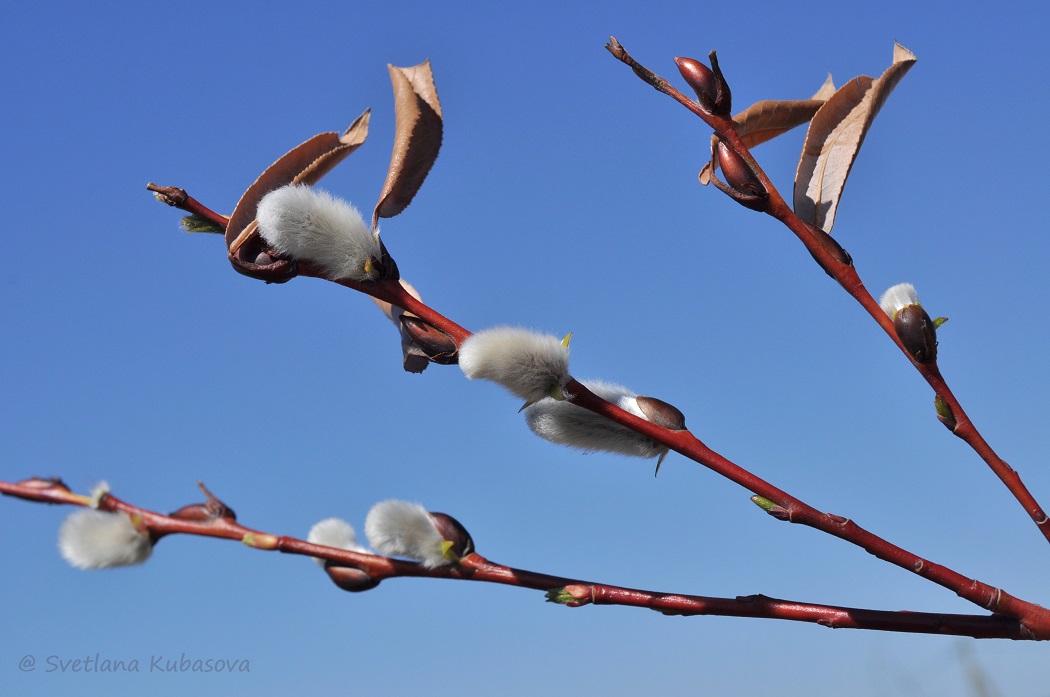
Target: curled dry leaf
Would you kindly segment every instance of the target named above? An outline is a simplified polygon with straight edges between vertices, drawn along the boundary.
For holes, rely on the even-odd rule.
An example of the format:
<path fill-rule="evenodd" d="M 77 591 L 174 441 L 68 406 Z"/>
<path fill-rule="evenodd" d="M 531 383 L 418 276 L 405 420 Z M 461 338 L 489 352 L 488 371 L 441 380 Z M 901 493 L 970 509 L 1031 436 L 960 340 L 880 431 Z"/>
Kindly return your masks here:
<path fill-rule="evenodd" d="M 794 211 L 799 218 L 827 232 L 831 231 L 844 185 L 865 137 L 875 117 L 896 85 L 916 61 L 915 55 L 899 44 L 895 44 L 892 64 L 877 80 L 867 76 L 855 78 L 842 87 L 821 107 L 813 118 L 807 133 L 796 175 L 794 191 Z"/>
<path fill-rule="evenodd" d="M 757 102 L 735 116 L 733 120 L 736 124 L 738 133 L 748 148 L 752 148 L 802 124 L 808 122 L 835 91 L 830 73 L 823 86 L 809 100 L 765 100 Z M 699 179 L 701 184 L 708 185 L 717 166 L 717 162 L 709 162 L 700 170 Z M 712 155 L 719 140 L 716 135 L 711 137 Z"/>
<path fill-rule="evenodd" d="M 231 260 L 238 271 L 244 272 L 243 266 L 256 267 L 256 257 L 262 250 L 256 227 L 254 223 L 258 202 L 269 192 L 289 184 L 314 184 L 363 143 L 367 139 L 370 111 L 366 110 L 341 134 L 330 132 L 319 134 L 300 144 L 281 157 L 263 172 L 242 196 L 229 220 L 225 234 Z"/>
<path fill-rule="evenodd" d="M 388 174 L 373 214 L 372 227 L 376 228 L 379 218 L 388 218 L 398 215 L 409 205 L 425 179 L 437 157 L 442 139 L 443 126 L 441 108 L 434 83 L 430 61 L 408 68 L 388 66 L 394 92 L 396 121 L 395 140 Z"/>

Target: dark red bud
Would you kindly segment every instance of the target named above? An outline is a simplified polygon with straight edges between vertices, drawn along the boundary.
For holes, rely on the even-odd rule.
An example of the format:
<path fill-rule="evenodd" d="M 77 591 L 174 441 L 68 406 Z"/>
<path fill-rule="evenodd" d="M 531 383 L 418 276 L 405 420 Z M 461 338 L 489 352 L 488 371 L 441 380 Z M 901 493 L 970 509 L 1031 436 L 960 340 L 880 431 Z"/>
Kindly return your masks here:
<path fill-rule="evenodd" d="M 684 78 L 697 95 L 698 102 L 705 111 L 715 112 L 718 88 L 716 75 L 705 65 L 694 59 L 682 57 L 675 57 L 675 62 Z"/>
<path fill-rule="evenodd" d="M 347 566 L 339 566 L 329 563 L 324 566 L 326 572 L 335 585 L 348 592 L 359 592 L 369 590 L 377 586 L 380 582 L 371 578 L 367 572 L 359 568 Z"/>
<path fill-rule="evenodd" d="M 413 344 L 421 349 L 426 356 L 433 362 L 441 364 L 454 364 L 458 362 L 458 348 L 454 340 L 442 331 L 413 315 L 401 315 L 400 320 L 403 330 Z"/>
<path fill-rule="evenodd" d="M 438 532 L 444 540 L 452 543 L 450 551 L 460 558 L 464 557 L 474 552 L 474 543 L 468 531 L 454 517 L 438 512 L 427 512 L 430 518 Z"/>
<path fill-rule="evenodd" d="M 636 401 L 639 408 L 648 420 L 655 425 L 671 430 L 678 431 L 685 430 L 685 418 L 683 413 L 671 404 L 655 398 L 642 396 L 637 396 Z"/>
<path fill-rule="evenodd" d="M 825 250 L 838 262 L 848 266 L 852 266 L 852 257 L 840 244 L 825 231 L 806 222 L 806 226 L 812 236 L 820 245 Z M 826 267 L 823 261 L 814 254 L 811 254 L 815 260 L 824 270 L 828 275 L 834 278 L 834 274 Z"/>
<path fill-rule="evenodd" d="M 715 151 L 719 166 L 731 190 L 736 192 L 740 196 L 733 196 L 740 203 L 755 210 L 764 210 L 766 201 L 769 197 L 751 166 L 744 159 L 725 144 L 719 141 Z"/>
<path fill-rule="evenodd" d="M 169 517 L 190 521 L 201 522 L 209 522 L 220 519 L 236 521 L 236 513 L 217 498 L 204 486 L 202 482 L 198 482 L 199 487 L 207 498 L 205 503 L 187 505 L 170 514 Z"/>
<path fill-rule="evenodd" d="M 277 258 L 264 247 L 264 242 L 258 237 L 249 240 L 234 252 L 229 253 L 228 257 L 231 264 L 235 270 L 243 275 L 270 283 L 284 283 L 295 277 L 298 273 L 296 261 Z"/>
<path fill-rule="evenodd" d="M 894 318 L 894 325 L 898 336 L 905 348 L 918 363 L 931 363 L 936 361 L 937 351 L 936 331 L 932 320 L 921 306 L 912 304 L 897 311 Z"/>
<path fill-rule="evenodd" d="M 27 489 L 42 490 L 59 489 L 65 491 L 70 491 L 67 485 L 60 478 L 54 477 L 45 478 L 37 477 L 32 478 L 18 482 L 18 485 Z"/>

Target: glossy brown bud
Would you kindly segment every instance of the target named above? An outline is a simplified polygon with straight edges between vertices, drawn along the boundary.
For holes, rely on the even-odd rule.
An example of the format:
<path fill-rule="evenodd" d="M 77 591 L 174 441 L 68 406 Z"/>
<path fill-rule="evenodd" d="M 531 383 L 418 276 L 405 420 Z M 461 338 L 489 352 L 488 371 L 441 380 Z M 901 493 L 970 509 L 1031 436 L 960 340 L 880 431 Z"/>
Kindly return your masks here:
<path fill-rule="evenodd" d="M 698 102 L 705 111 L 714 112 L 716 108 L 717 88 L 717 79 L 714 73 L 704 64 L 694 59 L 682 57 L 675 57 L 675 62 L 682 76 L 697 95 Z"/>
<path fill-rule="evenodd" d="M 454 340 L 442 331 L 413 315 L 402 314 L 400 318 L 402 329 L 412 343 L 420 349 L 431 361 L 441 364 L 454 364 L 458 362 L 458 348 Z"/>
<path fill-rule="evenodd" d="M 298 267 L 294 260 L 282 259 L 273 255 L 259 236 L 247 240 L 244 244 L 235 250 L 229 252 L 228 257 L 231 264 L 238 273 L 270 283 L 284 283 L 295 277 L 298 273 Z"/>
<path fill-rule="evenodd" d="M 717 147 L 717 155 L 719 164 L 723 172 L 726 182 L 735 190 L 745 195 L 764 196 L 766 192 L 749 164 L 738 154 L 732 150 L 723 142 L 719 141 Z"/>
<path fill-rule="evenodd" d="M 838 262 L 848 266 L 852 266 L 852 257 L 840 244 L 825 231 L 809 223 L 805 223 L 806 227 L 812 236 L 822 248 L 826 251 Z M 828 275 L 834 278 L 835 276 L 819 257 L 815 254 L 811 253 L 814 259 Z"/>
<path fill-rule="evenodd" d="M 236 517 L 235 512 L 215 496 L 204 486 L 202 482 L 198 482 L 199 487 L 207 498 L 205 503 L 187 505 L 170 514 L 169 517 L 183 520 L 199 522 L 209 522 L 220 519 L 235 521 Z"/>
<path fill-rule="evenodd" d="M 473 540 L 467 530 L 454 517 L 438 512 L 427 512 L 437 531 L 445 541 L 451 543 L 449 550 L 451 558 L 458 559 L 475 552 Z"/>
<path fill-rule="evenodd" d="M 48 490 L 57 489 L 68 492 L 71 491 L 61 478 L 53 477 L 44 478 L 40 477 L 32 477 L 29 479 L 18 482 L 18 485 L 27 489 L 38 490 Z"/>
<path fill-rule="evenodd" d="M 937 351 L 937 344 L 935 327 L 933 322 L 921 305 L 913 304 L 896 311 L 893 322 L 898 336 L 905 348 L 918 363 L 931 363 L 936 361 Z"/>
<path fill-rule="evenodd" d="M 330 578 L 340 589 L 350 592 L 362 592 L 376 587 L 380 582 L 374 579 L 365 571 L 356 567 L 346 566 L 339 566 L 329 563 L 324 566 L 326 572 Z"/>
<path fill-rule="evenodd" d="M 670 430 L 679 431 L 686 429 L 684 414 L 674 406 L 657 398 L 638 396 L 636 402 L 639 408 L 645 416 L 647 420 L 656 425 Z"/>

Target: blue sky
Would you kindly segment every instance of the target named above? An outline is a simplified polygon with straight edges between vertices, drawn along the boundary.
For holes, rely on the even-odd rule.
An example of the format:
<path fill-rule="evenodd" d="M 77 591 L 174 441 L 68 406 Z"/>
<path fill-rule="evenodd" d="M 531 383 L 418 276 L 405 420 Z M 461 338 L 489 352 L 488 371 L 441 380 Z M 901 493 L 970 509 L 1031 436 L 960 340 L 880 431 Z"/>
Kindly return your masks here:
<path fill-rule="evenodd" d="M 968 11 L 954 3 L 885 3 L 870 11 L 836 3 L 750 3 L 746 15 L 705 3 L 532 3 L 527 6 L 315 3 L 189 4 L 125 7 L 35 3 L 0 8 L 4 132 L 0 160 L 6 265 L 0 281 L 2 479 L 56 474 L 80 491 L 106 479 L 119 497 L 164 512 L 200 499 L 194 483 L 201 478 L 252 527 L 301 536 L 319 519 L 338 514 L 359 528 L 374 502 L 402 497 L 454 515 L 470 529 L 482 555 L 513 566 L 649 589 L 726 596 L 752 594 L 875 608 L 971 612 L 966 602 L 839 541 L 772 520 L 748 502 L 748 493 L 674 454 L 654 480 L 651 463 L 557 448 L 529 434 L 513 400 L 492 384 L 467 382 L 455 367 L 432 366 L 423 376 L 402 373 L 396 332 L 364 297 L 310 278 L 270 287 L 233 273 L 218 238 L 179 232 L 179 213 L 153 201 L 144 184 L 179 185 L 217 210 L 229 212 L 246 186 L 277 156 L 314 133 L 341 129 L 368 106 L 374 110 L 369 141 L 323 181 L 323 187 L 370 211 L 384 179 L 394 128 L 387 66 L 432 61 L 446 123 L 442 154 L 413 205 L 383 225 L 384 240 L 403 272 L 433 306 L 472 330 L 507 323 L 573 336 L 573 374 L 620 382 L 680 407 L 694 433 L 721 453 L 819 508 L 847 516 L 915 552 L 1044 605 L 1050 557 L 1044 541 L 979 459 L 935 421 L 930 390 L 867 316 L 819 270 L 788 231 L 695 182 L 710 136 L 704 124 L 639 81 L 602 48 L 611 33 L 646 65 L 673 79 L 676 54 L 701 58 L 716 48 L 739 109 L 758 99 L 807 97 L 831 71 L 837 83 L 886 68 L 896 39 L 919 57 L 876 120 L 847 187 L 834 228 L 872 292 L 910 280 L 932 314 L 951 318 L 940 334 L 940 367 L 977 424 L 1046 506 L 1050 496 L 1046 441 L 1048 224 L 1040 201 L 1048 183 L 1046 10 L 1032 2 Z M 3 498 L 0 507 L 6 628 L 0 640 L 0 683 L 22 695 L 122 692 L 279 695 L 294 690 L 451 695 L 482 686 L 509 696 L 541 693 L 745 695 L 776 688 L 780 694 L 901 695 L 967 694 L 966 667 L 973 661 L 1001 694 L 1047 694 L 1045 646 L 842 631 L 770 621 L 669 617 L 623 608 L 568 609 L 545 604 L 541 593 L 477 584 L 394 579 L 363 595 L 341 594 L 311 563 L 210 540 L 167 538 L 143 567 L 91 573 L 68 568 L 55 549 L 56 530 L 68 511 Z M 47 673 L 46 657 L 187 657 L 248 659 L 251 673 L 226 676 Z M 802 129 L 755 151 L 776 184 L 789 193 Z M 37 658 L 37 671 L 18 671 L 26 655 Z"/>

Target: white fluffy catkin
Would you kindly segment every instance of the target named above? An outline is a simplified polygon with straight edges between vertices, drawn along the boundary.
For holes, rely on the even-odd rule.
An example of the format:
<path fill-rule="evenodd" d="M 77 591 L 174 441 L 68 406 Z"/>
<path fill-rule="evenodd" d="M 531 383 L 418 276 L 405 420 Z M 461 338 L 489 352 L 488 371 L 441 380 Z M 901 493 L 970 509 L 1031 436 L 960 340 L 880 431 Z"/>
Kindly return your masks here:
<path fill-rule="evenodd" d="M 915 288 L 909 283 L 902 283 L 894 286 L 885 291 L 881 297 L 879 302 L 880 306 L 892 320 L 897 312 L 907 306 L 919 304 L 919 300 Z"/>
<path fill-rule="evenodd" d="M 387 556 L 402 556 L 417 561 L 426 568 L 434 568 L 452 563 L 444 554 L 442 537 L 438 532 L 426 510 L 420 505 L 398 500 L 389 500 L 377 504 L 371 509 L 366 518 L 365 527 L 366 536 L 374 549 Z"/>
<path fill-rule="evenodd" d="M 307 541 L 316 544 L 357 552 L 366 552 L 366 550 L 357 543 L 356 534 L 352 526 L 344 520 L 333 517 L 321 521 L 315 524 L 308 533 Z M 319 565 L 324 566 L 326 560 L 319 558 L 313 558 Z"/>
<path fill-rule="evenodd" d="M 664 446 L 605 417 L 567 402 L 546 398 L 526 408 L 524 414 L 528 426 L 538 436 L 554 443 L 566 445 L 588 451 L 605 451 L 646 458 L 658 457 L 667 451 Z M 594 394 L 634 415 L 647 420 L 638 406 L 635 394 L 623 386 L 595 380 L 581 382 Z"/>
<path fill-rule="evenodd" d="M 358 211 L 350 204 L 325 192 L 303 185 L 288 185 L 269 192 L 259 203 L 256 216 L 259 232 L 263 239 L 281 255 L 317 265 L 333 280 L 351 279 L 358 282 L 374 279 L 375 273 L 366 271 L 369 259 L 382 257 L 378 235 L 371 232 Z"/>
<path fill-rule="evenodd" d="M 548 397 L 554 387 L 563 387 L 571 378 L 568 371 L 569 349 L 556 337 L 516 327 L 496 327 L 478 332 L 466 339 L 459 348 L 459 365 L 469 379 L 486 379 L 499 383 L 514 394 L 532 403 Z"/>
<path fill-rule="evenodd" d="M 145 561 L 151 555 L 152 545 L 148 534 L 136 528 L 126 513 L 85 509 L 73 513 L 62 524 L 59 531 L 59 548 L 62 555 L 72 566 L 83 569 L 96 569 L 132 565 Z"/>

